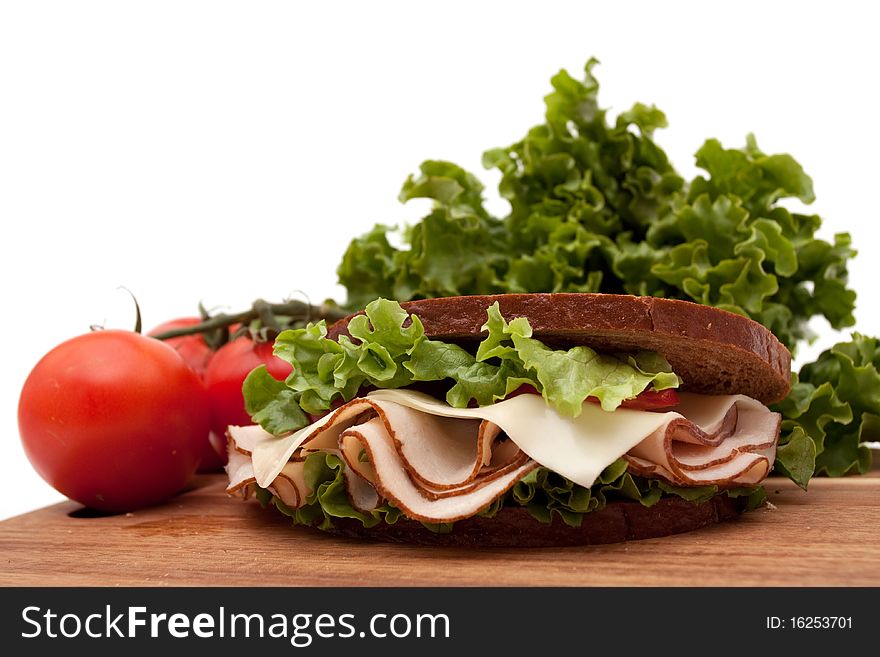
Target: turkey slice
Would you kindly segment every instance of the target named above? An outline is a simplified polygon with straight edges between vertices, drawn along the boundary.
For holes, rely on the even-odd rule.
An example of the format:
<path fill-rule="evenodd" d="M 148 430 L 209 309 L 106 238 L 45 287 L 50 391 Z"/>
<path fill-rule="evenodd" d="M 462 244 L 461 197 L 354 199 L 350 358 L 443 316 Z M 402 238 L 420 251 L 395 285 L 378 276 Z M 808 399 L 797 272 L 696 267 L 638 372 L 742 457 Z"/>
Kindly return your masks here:
<path fill-rule="evenodd" d="M 771 412 L 759 402 L 741 395 L 719 397 L 715 398 L 682 393 L 682 405 L 675 410 L 684 417 L 671 420 L 665 431 L 653 433 L 625 455 L 634 473 L 646 476 L 660 476 L 677 485 L 702 485 L 713 484 L 724 486 L 757 484 L 769 474 L 774 459 L 781 418 L 779 414 Z"/>
<path fill-rule="evenodd" d="M 245 498 L 249 493 L 250 486 L 256 482 L 251 456 L 235 448 L 235 442 L 230 439 L 228 453 L 228 461 L 225 467 L 229 481 L 227 488 L 227 493 L 232 494 L 239 491 Z"/>
<path fill-rule="evenodd" d="M 304 477 L 304 461 L 292 461 L 287 463 L 279 474 L 268 488 L 273 494 L 280 498 L 283 503 L 290 508 L 295 509 L 305 505 L 307 496 L 309 492 Z"/>
<path fill-rule="evenodd" d="M 534 461 L 526 460 L 520 465 L 501 476 L 495 478 L 474 489 L 438 499 L 428 499 L 413 481 L 391 435 L 382 419 L 377 417 L 365 423 L 347 429 L 346 434 L 359 442 L 365 449 L 376 472 L 376 487 L 379 493 L 400 509 L 409 518 L 433 523 L 451 522 L 472 516 L 487 507 L 537 465 Z"/>

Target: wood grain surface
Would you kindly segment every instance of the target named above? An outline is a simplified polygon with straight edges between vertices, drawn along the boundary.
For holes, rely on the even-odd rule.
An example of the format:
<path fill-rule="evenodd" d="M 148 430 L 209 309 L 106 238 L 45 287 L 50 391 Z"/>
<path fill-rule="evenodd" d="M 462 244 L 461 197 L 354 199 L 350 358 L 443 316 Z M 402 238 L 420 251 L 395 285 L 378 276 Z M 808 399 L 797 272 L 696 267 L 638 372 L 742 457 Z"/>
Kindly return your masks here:
<path fill-rule="evenodd" d="M 768 479 L 767 488 L 772 505 L 729 522 L 682 535 L 619 544 L 571 548 L 517 549 L 458 549 L 405 546 L 338 538 L 307 528 L 291 527 L 279 512 L 224 495 L 224 476 L 201 477 L 197 487 L 164 505 L 131 514 L 93 518 L 72 501 L 0 522 L 0 585 L 236 586 L 241 585 L 443 586 L 646 585 L 652 586 L 823 585 L 841 586 L 880 585 L 880 472 L 868 476 L 813 480 L 806 495 L 787 480 Z"/>

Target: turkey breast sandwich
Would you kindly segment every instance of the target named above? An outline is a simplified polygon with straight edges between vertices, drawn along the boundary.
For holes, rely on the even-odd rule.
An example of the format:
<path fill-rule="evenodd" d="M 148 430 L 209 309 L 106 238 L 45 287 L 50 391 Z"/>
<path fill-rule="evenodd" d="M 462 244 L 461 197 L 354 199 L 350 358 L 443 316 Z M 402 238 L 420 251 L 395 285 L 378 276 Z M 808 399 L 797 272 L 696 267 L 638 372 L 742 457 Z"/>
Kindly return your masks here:
<path fill-rule="evenodd" d="M 260 367 L 244 382 L 245 399 L 255 425 L 229 428 L 229 493 L 256 498 L 288 515 L 294 523 L 346 535 L 433 545 L 552 546 L 614 542 L 684 532 L 730 518 L 765 501 L 761 483 L 773 469 L 781 417 L 766 406 L 787 396 L 790 384 L 790 354 L 768 329 L 750 319 L 715 308 L 678 300 L 605 294 L 514 294 L 441 298 L 399 303 L 382 299 L 329 327 L 322 322 L 279 334 L 274 353 L 294 366 L 286 381 L 277 381 Z"/>

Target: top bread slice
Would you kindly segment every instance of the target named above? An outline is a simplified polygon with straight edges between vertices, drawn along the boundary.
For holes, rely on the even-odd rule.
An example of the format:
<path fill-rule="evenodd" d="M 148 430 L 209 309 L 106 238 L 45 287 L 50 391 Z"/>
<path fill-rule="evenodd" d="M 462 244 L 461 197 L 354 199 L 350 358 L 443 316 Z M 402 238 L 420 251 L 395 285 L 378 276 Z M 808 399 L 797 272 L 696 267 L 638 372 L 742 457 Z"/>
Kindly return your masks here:
<path fill-rule="evenodd" d="M 768 404 L 782 400 L 789 393 L 791 357 L 789 352 L 767 328 L 751 319 L 709 306 L 672 299 L 609 294 L 573 293 L 533 293 L 447 297 L 404 302 L 401 307 L 420 318 L 429 338 L 475 347 L 481 338 L 481 328 L 486 321 L 486 309 L 497 301 L 503 316 L 509 321 L 517 317 L 527 317 L 536 339 L 557 348 L 585 345 L 601 352 L 628 352 L 651 349 L 664 355 L 682 381 L 682 390 L 706 394 L 743 394 Z M 346 332 L 349 316 L 333 324 L 328 331 L 328 337 L 335 339 Z"/>

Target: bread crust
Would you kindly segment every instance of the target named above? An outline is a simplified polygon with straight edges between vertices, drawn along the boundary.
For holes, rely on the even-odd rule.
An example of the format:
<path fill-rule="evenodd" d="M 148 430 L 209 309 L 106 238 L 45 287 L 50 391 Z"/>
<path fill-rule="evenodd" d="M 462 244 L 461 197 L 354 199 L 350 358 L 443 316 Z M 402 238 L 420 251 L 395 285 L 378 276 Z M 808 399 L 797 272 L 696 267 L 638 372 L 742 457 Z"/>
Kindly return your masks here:
<path fill-rule="evenodd" d="M 790 390 L 791 354 L 768 329 L 751 319 L 713 307 L 680 300 L 624 295 L 580 293 L 532 293 L 449 297 L 412 301 L 400 304 L 409 312 L 419 316 L 429 338 L 474 346 L 480 339 L 481 328 L 486 320 L 486 309 L 497 301 L 504 318 L 526 317 L 533 328 L 533 336 L 556 348 L 584 345 L 605 352 L 652 350 L 663 354 L 683 381 L 682 390 L 706 394 L 744 394 L 768 404 L 783 400 Z M 352 315 L 333 324 L 328 331 L 328 337 L 335 339 L 345 333 Z"/>
<path fill-rule="evenodd" d="M 692 502 L 676 497 L 665 497 L 649 508 L 632 501 L 611 501 L 601 510 L 585 514 L 579 527 L 566 525 L 555 513 L 550 524 L 538 522 L 524 507 L 504 507 L 492 518 L 475 516 L 455 523 L 450 533 L 435 533 L 425 528 L 421 523 L 403 518 L 392 524 L 381 523 L 373 528 L 365 528 L 360 521 L 352 519 L 334 519 L 334 526 L 324 531 L 343 536 L 389 542 L 436 546 L 497 548 L 502 547 L 559 547 L 603 544 L 659 537 L 691 531 L 737 517 L 745 505 L 745 498 L 732 498 L 725 494 L 719 494 L 704 502 Z"/>

